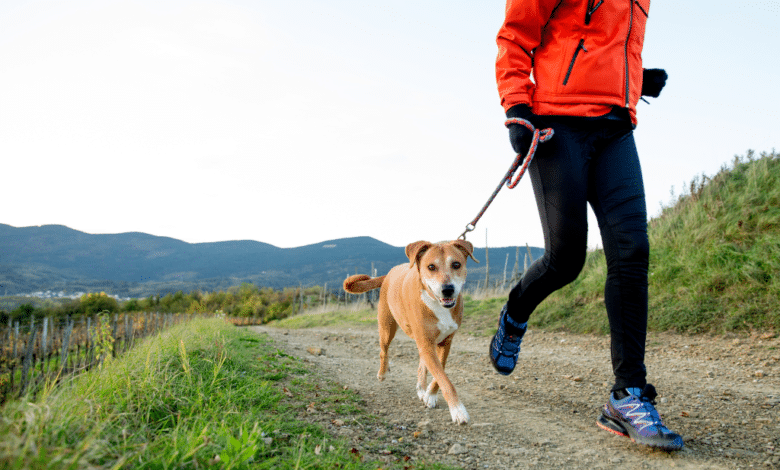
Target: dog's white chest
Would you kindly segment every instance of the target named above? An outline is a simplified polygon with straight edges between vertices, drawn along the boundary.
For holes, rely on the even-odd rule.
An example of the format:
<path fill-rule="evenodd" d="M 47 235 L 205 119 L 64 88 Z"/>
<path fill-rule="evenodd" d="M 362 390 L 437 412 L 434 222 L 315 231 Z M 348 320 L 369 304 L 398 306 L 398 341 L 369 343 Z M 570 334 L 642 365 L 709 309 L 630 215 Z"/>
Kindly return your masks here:
<path fill-rule="evenodd" d="M 436 340 L 436 344 L 441 342 L 458 329 L 458 325 L 452 317 L 450 309 L 444 308 L 423 289 L 421 293 L 422 300 L 430 309 L 434 314 L 438 320 L 436 326 L 439 332 L 439 334 Z"/>

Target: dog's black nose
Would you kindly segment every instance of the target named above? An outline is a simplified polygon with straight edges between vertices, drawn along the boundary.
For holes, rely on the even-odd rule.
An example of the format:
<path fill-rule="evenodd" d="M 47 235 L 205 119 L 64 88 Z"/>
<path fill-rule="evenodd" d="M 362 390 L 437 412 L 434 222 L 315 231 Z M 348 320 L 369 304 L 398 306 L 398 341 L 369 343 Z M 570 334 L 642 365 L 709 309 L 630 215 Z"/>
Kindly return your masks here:
<path fill-rule="evenodd" d="M 447 298 L 451 298 L 454 294 L 455 293 L 455 289 L 454 285 L 450 284 L 447 284 L 442 286 L 442 295 Z"/>

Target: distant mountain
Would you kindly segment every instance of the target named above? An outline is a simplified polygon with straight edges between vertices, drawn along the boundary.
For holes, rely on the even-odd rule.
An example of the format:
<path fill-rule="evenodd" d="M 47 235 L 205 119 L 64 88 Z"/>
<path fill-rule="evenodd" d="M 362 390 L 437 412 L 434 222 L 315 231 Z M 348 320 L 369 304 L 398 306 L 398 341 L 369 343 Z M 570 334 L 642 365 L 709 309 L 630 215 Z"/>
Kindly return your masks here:
<path fill-rule="evenodd" d="M 92 235 L 59 225 L 17 228 L 0 223 L 0 295 L 12 295 L 42 290 L 63 291 L 104 291 L 123 296 L 140 297 L 171 292 L 196 290 L 213 291 L 247 282 L 274 288 L 328 284 L 329 290 L 337 290 L 346 276 L 357 272 L 369 274 L 372 264 L 380 276 L 393 266 L 406 261 L 403 247 L 395 247 L 369 237 L 360 237 L 331 240 L 296 248 L 282 248 L 255 241 L 234 241 L 191 244 L 175 239 L 134 232 L 129 233 Z M 490 248 L 492 279 L 502 278 L 505 263 L 509 253 L 508 277 L 515 263 L 516 248 Z M 485 280 L 484 248 L 475 250 L 475 255 L 483 264 L 469 264 L 470 281 Z M 534 258 L 542 255 L 543 249 L 530 248 Z M 521 270 L 526 250 L 524 246 L 519 253 Z"/>

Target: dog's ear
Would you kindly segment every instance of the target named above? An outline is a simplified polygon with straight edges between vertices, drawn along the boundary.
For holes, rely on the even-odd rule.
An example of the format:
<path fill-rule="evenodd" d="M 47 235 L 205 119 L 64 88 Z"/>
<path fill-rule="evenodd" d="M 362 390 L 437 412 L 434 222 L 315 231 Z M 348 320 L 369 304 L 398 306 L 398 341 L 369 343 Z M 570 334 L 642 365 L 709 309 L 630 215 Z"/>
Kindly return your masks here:
<path fill-rule="evenodd" d="M 458 239 L 451 243 L 460 250 L 467 256 L 477 263 L 479 262 L 473 255 L 473 244 L 465 240 Z"/>
<path fill-rule="evenodd" d="M 421 240 L 410 244 L 405 248 L 405 255 L 409 258 L 410 262 L 409 268 L 413 266 L 426 250 L 432 246 L 431 242 Z"/>

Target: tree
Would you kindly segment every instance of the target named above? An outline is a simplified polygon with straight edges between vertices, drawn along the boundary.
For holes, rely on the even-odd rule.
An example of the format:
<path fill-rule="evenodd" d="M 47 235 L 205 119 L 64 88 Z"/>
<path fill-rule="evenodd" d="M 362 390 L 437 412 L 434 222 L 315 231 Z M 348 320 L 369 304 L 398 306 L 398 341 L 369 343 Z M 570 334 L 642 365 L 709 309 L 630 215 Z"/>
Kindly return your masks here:
<path fill-rule="evenodd" d="M 113 298 L 108 296 L 104 291 L 100 293 L 94 293 L 86 294 L 81 297 L 81 303 L 80 307 L 81 313 L 89 315 L 106 311 L 113 313 L 121 311 L 118 302 Z"/>

